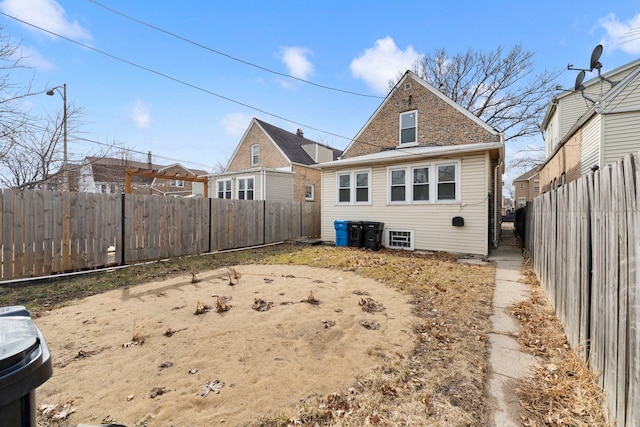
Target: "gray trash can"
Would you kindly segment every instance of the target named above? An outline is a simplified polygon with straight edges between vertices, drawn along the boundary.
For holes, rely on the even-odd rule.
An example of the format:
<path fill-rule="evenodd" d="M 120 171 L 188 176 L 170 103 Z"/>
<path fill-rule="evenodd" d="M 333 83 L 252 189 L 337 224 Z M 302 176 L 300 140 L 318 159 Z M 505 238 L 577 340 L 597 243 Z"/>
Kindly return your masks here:
<path fill-rule="evenodd" d="M 31 318 L 28 311 L 23 306 L 0 307 L 0 427 L 36 427 L 36 412 L 35 389 L 49 379 L 53 373 L 50 353 L 43 336 Z"/>

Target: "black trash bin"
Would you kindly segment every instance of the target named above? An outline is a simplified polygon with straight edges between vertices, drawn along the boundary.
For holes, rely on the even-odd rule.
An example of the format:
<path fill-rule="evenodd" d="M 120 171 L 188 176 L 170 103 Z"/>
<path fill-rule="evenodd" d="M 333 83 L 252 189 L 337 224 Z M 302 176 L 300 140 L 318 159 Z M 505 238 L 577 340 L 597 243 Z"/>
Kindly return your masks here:
<path fill-rule="evenodd" d="M 383 233 L 384 223 L 380 222 L 363 222 L 364 233 L 364 237 L 365 241 L 364 246 L 368 249 L 376 251 L 380 249 L 382 241 L 382 237 Z"/>
<path fill-rule="evenodd" d="M 349 224 L 349 247 L 364 248 L 364 229 L 363 222 L 359 221 L 351 221 Z"/>
<path fill-rule="evenodd" d="M 49 379 L 53 373 L 50 353 L 43 336 L 31 318 L 28 311 L 23 306 L 0 307 L 0 427 L 36 427 L 36 412 L 35 389 Z"/>

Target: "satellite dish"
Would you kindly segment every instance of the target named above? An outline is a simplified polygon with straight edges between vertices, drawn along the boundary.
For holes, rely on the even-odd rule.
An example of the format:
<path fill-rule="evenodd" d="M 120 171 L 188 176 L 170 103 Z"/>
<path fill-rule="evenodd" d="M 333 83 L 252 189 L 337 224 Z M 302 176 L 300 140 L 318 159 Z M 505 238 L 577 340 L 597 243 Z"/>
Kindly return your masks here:
<path fill-rule="evenodd" d="M 602 65 L 599 61 L 603 51 L 603 46 L 601 45 L 597 45 L 594 49 L 591 56 L 590 65 L 590 71 L 591 71 L 595 68 L 599 70 L 602 66 Z"/>
<path fill-rule="evenodd" d="M 584 86 L 582 84 L 584 80 L 585 76 L 585 71 L 583 70 L 579 72 L 576 78 L 574 89 L 575 91 L 579 91 L 584 90 Z"/>

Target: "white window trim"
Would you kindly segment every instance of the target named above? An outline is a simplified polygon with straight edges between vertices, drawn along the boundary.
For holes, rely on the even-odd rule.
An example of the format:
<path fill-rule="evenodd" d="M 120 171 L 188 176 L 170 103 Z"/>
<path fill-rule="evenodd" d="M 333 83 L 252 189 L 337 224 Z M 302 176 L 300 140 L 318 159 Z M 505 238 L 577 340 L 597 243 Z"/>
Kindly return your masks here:
<path fill-rule="evenodd" d="M 418 146 L 418 110 L 410 110 L 412 111 L 407 111 L 400 113 L 398 117 L 399 121 L 398 130 L 398 147 L 407 147 Z M 413 142 L 402 143 L 402 137 L 401 139 L 402 129 L 402 117 L 407 114 L 412 114 L 410 113 L 415 113 L 415 141 Z"/>
<path fill-rule="evenodd" d="M 409 164 L 398 166 L 391 166 L 387 167 L 387 205 L 408 205 L 413 204 L 417 205 L 434 204 L 453 204 L 460 203 L 461 181 L 461 163 L 458 159 L 454 161 L 441 161 L 430 163 L 421 163 Z M 438 200 L 438 166 L 454 165 L 456 167 L 455 182 L 455 199 L 451 200 Z M 413 200 L 413 170 L 417 168 L 429 168 L 429 176 L 428 180 L 429 188 L 429 200 L 424 201 L 420 200 L 416 201 Z M 392 184 L 391 173 L 396 170 L 405 170 L 405 201 L 391 201 L 391 182 Z"/>
<path fill-rule="evenodd" d="M 361 170 L 343 171 L 336 172 L 336 200 L 335 198 L 336 205 L 372 205 L 372 174 L 371 169 L 365 169 Z M 362 173 L 368 173 L 368 194 L 366 202 L 356 202 L 356 175 Z M 339 180 L 341 175 L 350 175 L 350 198 L 349 202 L 340 202 L 339 198 L 340 196 L 340 184 Z"/>
<path fill-rule="evenodd" d="M 185 186 L 185 181 L 183 180 L 172 179 L 171 181 L 170 179 L 170 187 L 180 188 L 184 188 Z"/>
<path fill-rule="evenodd" d="M 215 192 L 216 198 L 220 198 L 218 193 L 218 189 L 219 183 L 224 182 L 224 183 L 229 182 L 230 184 L 229 188 L 230 187 L 229 191 L 231 200 L 233 197 L 233 186 L 232 179 L 228 178 L 230 179 L 220 179 L 216 180 L 215 185 Z M 224 193 L 227 193 L 226 189 L 225 187 Z M 222 199 L 227 199 L 223 197 Z"/>
<path fill-rule="evenodd" d="M 437 204 L 455 204 L 460 203 L 461 185 L 461 162 L 458 160 L 454 161 L 446 161 L 438 162 L 434 163 L 434 178 L 433 182 L 434 186 L 434 197 L 433 201 Z M 452 200 L 438 200 L 438 193 L 437 191 L 439 182 L 438 179 L 438 166 L 446 166 L 449 165 L 455 165 L 456 170 L 455 177 L 455 198 Z"/>
<path fill-rule="evenodd" d="M 387 203 L 391 205 L 422 204 L 432 204 L 434 200 L 433 185 L 434 178 L 433 174 L 434 166 L 433 164 L 427 164 L 422 163 L 418 164 L 413 164 L 393 167 L 391 166 L 387 167 Z M 419 168 L 428 168 L 429 170 L 428 182 L 429 188 L 429 200 L 421 200 L 413 201 L 413 170 Z M 405 201 L 391 201 L 392 171 L 403 170 L 405 171 Z"/>
<path fill-rule="evenodd" d="M 258 165 L 259 163 L 259 145 L 257 144 L 253 144 L 250 149 L 250 163 L 253 167 L 253 165 Z M 254 148 L 256 151 L 255 157 L 257 158 L 257 161 L 254 162 Z"/>
<path fill-rule="evenodd" d="M 385 228 L 384 233 L 385 238 L 384 245 L 387 248 L 392 249 L 396 249 L 413 251 L 415 242 L 415 231 L 412 229 L 398 229 L 394 228 L 388 229 Z M 395 246 L 391 244 L 390 234 L 394 232 L 409 233 L 410 236 L 409 247 Z"/>
<path fill-rule="evenodd" d="M 310 201 L 314 201 L 315 199 L 315 185 L 313 184 L 305 184 L 305 200 Z M 310 197 L 308 197 L 306 196 L 306 192 L 307 188 L 309 188 L 311 189 L 311 193 Z"/>
<path fill-rule="evenodd" d="M 235 182 L 235 191 L 234 193 L 236 197 L 235 198 L 239 200 L 257 200 L 256 193 L 256 180 L 255 176 L 251 175 L 246 175 L 244 176 L 240 176 L 236 177 Z M 253 197 L 252 199 L 248 199 L 245 197 L 244 199 L 240 199 L 240 186 L 239 182 L 241 181 L 245 181 L 245 183 L 248 179 L 252 179 L 253 181 Z M 244 188 L 245 194 L 248 190 L 248 187 L 245 186 L 245 190 Z"/>

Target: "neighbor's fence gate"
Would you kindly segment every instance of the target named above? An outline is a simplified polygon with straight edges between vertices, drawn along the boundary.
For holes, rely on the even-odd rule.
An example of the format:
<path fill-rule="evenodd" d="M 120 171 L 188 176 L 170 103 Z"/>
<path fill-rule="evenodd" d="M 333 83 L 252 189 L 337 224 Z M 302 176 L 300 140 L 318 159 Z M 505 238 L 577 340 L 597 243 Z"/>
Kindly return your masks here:
<path fill-rule="evenodd" d="M 640 426 L 640 302 L 638 298 L 638 268 L 640 261 L 640 228 L 638 210 L 640 171 L 637 165 L 638 157 L 628 155 L 621 161 L 538 197 L 527 206 L 527 226 L 524 245 L 530 253 L 534 269 L 559 319 L 563 323 L 569 342 L 584 349 L 583 355 L 593 371 L 601 374 L 599 381 L 607 396 L 607 410 L 611 420 L 617 420 L 617 426 Z"/>
<path fill-rule="evenodd" d="M 320 206 L 316 203 L 281 201 L 252 201 L 114 194 L 59 192 L 4 189 L 0 191 L 0 279 L 5 280 L 38 276 L 172 257 L 198 254 L 220 250 L 239 248 L 305 237 L 314 237 L 320 235 Z M 110 246 L 116 250 L 110 253 Z"/>

